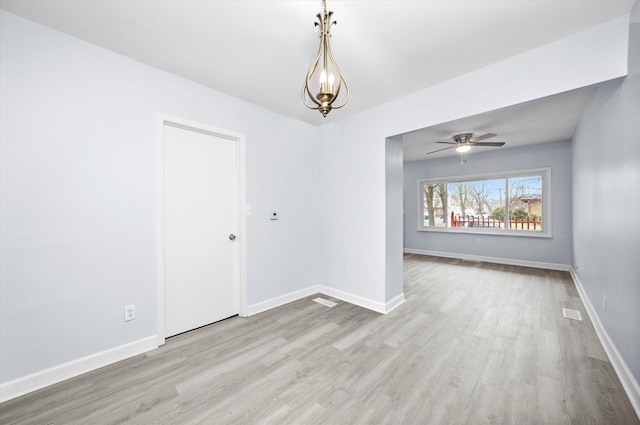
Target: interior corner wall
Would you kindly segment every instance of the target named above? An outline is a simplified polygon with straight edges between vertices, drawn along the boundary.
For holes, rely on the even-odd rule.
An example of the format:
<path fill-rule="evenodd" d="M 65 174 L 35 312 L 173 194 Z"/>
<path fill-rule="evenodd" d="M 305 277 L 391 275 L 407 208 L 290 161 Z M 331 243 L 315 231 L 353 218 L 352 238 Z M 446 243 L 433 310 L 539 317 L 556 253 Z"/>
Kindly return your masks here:
<path fill-rule="evenodd" d="M 574 136 L 573 157 L 573 188 L 574 266 L 576 274 L 606 331 L 636 380 L 636 386 L 640 379 L 640 266 L 640 221 L 637 216 L 640 209 L 640 88 L 640 2 L 636 2 L 631 13 L 629 37 L 629 73 L 625 79 L 604 84 L 599 87 L 588 104 Z M 606 295 L 606 310 L 603 300 Z"/>
<path fill-rule="evenodd" d="M 467 154 L 467 162 L 461 166 L 458 156 L 407 163 L 404 168 L 405 231 L 405 248 L 426 251 L 433 251 L 455 255 L 491 257 L 499 261 L 534 262 L 570 267 L 572 258 L 571 185 L 571 141 L 556 142 L 531 145 L 519 148 L 501 148 L 486 152 L 478 152 Z M 530 169 L 547 167 L 551 168 L 551 210 L 552 236 L 548 238 L 522 236 L 420 231 L 418 229 L 418 180 Z M 475 239 L 479 240 L 479 244 L 475 243 Z"/>
<path fill-rule="evenodd" d="M 247 288 L 249 305 L 315 285 L 319 282 L 318 235 L 319 211 L 315 189 L 318 185 L 316 128 L 148 66 L 0 10 L 0 173 L 0 297 L 0 384 L 156 335 L 155 145 L 156 141 L 156 114 L 160 112 L 246 135 L 246 200 L 253 213 L 247 217 Z M 123 306 L 136 304 L 136 320 L 123 323 Z M 268 219 L 271 210 L 277 210 L 281 218 L 277 222 Z"/>

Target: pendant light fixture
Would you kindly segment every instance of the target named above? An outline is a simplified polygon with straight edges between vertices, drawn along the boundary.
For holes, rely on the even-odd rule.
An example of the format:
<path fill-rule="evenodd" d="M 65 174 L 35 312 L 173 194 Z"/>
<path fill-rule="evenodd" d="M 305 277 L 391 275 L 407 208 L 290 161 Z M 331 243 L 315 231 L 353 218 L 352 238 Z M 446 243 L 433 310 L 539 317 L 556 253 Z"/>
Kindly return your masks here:
<path fill-rule="evenodd" d="M 318 21 L 314 25 L 319 27 L 320 43 L 319 49 L 316 57 L 308 72 L 304 86 L 302 96 L 303 103 L 309 108 L 319 110 L 324 117 L 333 109 L 338 109 L 344 106 L 349 100 L 349 88 L 333 56 L 330 43 L 330 27 L 338 22 L 331 21 L 333 12 L 326 9 L 326 0 L 322 0 L 323 12 L 317 14 Z M 332 106 L 340 94 L 343 85 L 346 92 L 346 97 L 343 103 L 338 106 Z M 317 95 L 312 93 L 317 90 Z M 313 83 L 317 80 L 317 85 Z"/>

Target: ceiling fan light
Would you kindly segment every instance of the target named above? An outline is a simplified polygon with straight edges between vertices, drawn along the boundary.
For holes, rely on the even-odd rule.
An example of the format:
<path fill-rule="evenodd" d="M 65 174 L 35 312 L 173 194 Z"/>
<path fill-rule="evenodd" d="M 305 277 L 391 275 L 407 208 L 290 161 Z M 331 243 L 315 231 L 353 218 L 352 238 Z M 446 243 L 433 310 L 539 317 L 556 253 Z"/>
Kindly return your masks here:
<path fill-rule="evenodd" d="M 455 150 L 459 153 L 464 153 L 468 152 L 471 148 L 471 146 L 469 145 L 459 145 L 461 146 L 457 146 Z"/>

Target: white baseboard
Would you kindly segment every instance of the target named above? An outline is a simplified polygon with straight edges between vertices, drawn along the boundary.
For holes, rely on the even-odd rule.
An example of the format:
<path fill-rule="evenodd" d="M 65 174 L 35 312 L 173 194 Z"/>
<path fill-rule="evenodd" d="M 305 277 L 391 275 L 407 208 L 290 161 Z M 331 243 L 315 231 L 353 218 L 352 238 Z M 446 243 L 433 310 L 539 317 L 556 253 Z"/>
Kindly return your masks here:
<path fill-rule="evenodd" d="M 60 382 L 125 359 L 158 348 L 158 340 L 156 335 L 117 347 L 35 373 L 0 385 L 0 403 Z M 296 291 L 252 305 L 248 307 L 248 317 L 280 306 L 318 293 L 333 297 L 352 304 L 384 314 L 388 313 L 404 302 L 404 294 L 399 295 L 385 304 L 374 301 L 322 285 L 316 285 Z"/>
<path fill-rule="evenodd" d="M 518 260 L 478 256 L 405 248 L 404 252 L 413 254 L 426 255 L 475 261 L 481 261 L 493 263 L 521 266 L 564 271 L 569 271 L 581 299 L 590 318 L 599 339 L 638 417 L 640 418 L 640 386 L 630 370 L 606 331 L 596 311 L 586 293 L 574 269 L 569 265 Z"/>
<path fill-rule="evenodd" d="M 321 292 L 321 285 L 315 285 L 264 301 L 248 306 L 247 312 L 248 316 L 251 316 L 286 304 L 309 296 Z"/>
<path fill-rule="evenodd" d="M 333 288 L 325 286 L 321 286 L 321 293 L 364 308 L 383 314 L 387 314 L 404 302 L 404 293 L 402 293 L 385 304 L 358 296 Z"/>
<path fill-rule="evenodd" d="M 0 402 L 4 402 L 16 398 L 20 396 L 91 371 L 128 358 L 157 348 L 157 337 L 155 335 L 101 352 L 60 365 L 23 377 L 17 379 L 0 385 Z"/>
<path fill-rule="evenodd" d="M 387 314 L 404 302 L 404 294 L 402 293 L 385 304 L 355 295 L 323 285 L 316 285 L 255 304 L 248 307 L 248 316 L 254 315 L 318 293 L 328 296 L 374 311 L 384 314 Z"/>
<path fill-rule="evenodd" d="M 321 286 L 320 292 L 324 294 L 341 300 L 379 313 L 385 314 L 386 310 L 385 304 L 365 298 L 333 288 L 325 286 Z"/>
<path fill-rule="evenodd" d="M 571 267 L 570 265 L 522 260 L 472 255 L 437 251 L 423 250 L 418 249 L 404 248 L 405 253 L 442 257 L 449 258 L 453 258 L 471 261 L 476 261 L 500 264 L 529 267 L 552 270 L 566 271 L 570 271 Z"/>
<path fill-rule="evenodd" d="M 609 336 L 589 298 L 575 270 L 571 266 L 570 273 L 581 299 L 590 318 L 599 339 L 630 401 L 635 411 L 636 415 L 640 418 L 640 386 Z"/>
<path fill-rule="evenodd" d="M 405 300 L 404 293 L 402 293 L 397 296 L 391 300 L 386 303 L 385 310 L 385 314 L 389 313 L 399 306 L 405 302 Z"/>

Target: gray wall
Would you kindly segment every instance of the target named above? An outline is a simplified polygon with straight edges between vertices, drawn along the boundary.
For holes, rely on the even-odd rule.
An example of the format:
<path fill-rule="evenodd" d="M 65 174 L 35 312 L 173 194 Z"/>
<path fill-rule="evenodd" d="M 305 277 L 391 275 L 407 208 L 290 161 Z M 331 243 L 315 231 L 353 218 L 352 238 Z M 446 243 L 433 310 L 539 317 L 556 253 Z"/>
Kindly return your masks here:
<path fill-rule="evenodd" d="M 402 255 L 403 239 L 402 206 L 403 192 L 402 188 L 403 172 L 403 154 L 401 136 L 386 139 L 386 182 L 385 186 L 386 196 L 386 209 L 385 213 L 386 225 L 386 302 L 403 293 L 403 264 Z"/>
<path fill-rule="evenodd" d="M 627 364 L 636 381 L 640 381 L 640 261 L 640 3 L 636 1 L 631 14 L 629 49 L 629 73 L 625 80 L 607 83 L 599 87 L 588 105 L 575 134 L 573 151 L 574 261 L 577 275 L 608 334 Z M 607 311 L 603 307 L 603 296 L 607 296 Z"/>
<path fill-rule="evenodd" d="M 571 239 L 572 235 L 571 218 L 571 145 L 570 141 L 533 145 L 520 148 L 503 148 L 485 152 L 478 152 L 467 154 L 467 163 L 461 165 L 458 156 L 408 163 L 404 165 L 405 248 L 477 256 L 493 257 L 500 259 L 528 261 L 557 264 L 569 266 L 571 262 Z M 421 179 L 456 176 L 546 167 L 551 167 L 552 238 L 539 238 L 497 235 L 486 235 L 417 231 L 418 197 L 417 181 Z M 474 239 L 479 239 L 480 243 L 476 244 Z"/>

